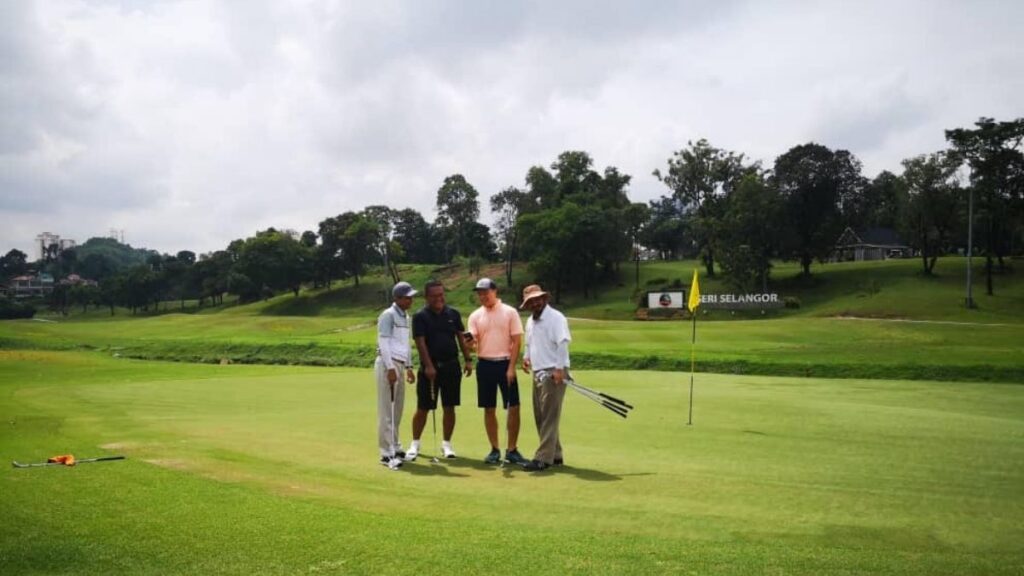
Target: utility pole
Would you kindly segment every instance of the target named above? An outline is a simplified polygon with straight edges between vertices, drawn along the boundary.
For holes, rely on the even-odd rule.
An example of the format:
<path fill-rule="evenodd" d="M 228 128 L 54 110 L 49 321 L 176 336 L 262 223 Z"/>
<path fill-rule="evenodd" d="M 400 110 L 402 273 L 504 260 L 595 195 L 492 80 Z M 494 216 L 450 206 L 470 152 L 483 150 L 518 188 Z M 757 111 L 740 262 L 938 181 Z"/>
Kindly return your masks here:
<path fill-rule="evenodd" d="M 967 273 L 966 298 L 965 303 L 967 308 L 972 310 L 975 306 L 972 295 L 972 263 L 973 241 L 973 185 L 969 189 L 969 206 L 968 229 L 967 264 Z"/>

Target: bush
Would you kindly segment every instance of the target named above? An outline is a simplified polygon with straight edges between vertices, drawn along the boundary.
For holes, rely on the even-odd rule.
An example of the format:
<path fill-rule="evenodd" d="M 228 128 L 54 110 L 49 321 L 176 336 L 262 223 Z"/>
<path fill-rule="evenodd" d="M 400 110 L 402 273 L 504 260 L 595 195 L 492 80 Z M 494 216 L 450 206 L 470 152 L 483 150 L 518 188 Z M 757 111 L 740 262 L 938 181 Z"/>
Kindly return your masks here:
<path fill-rule="evenodd" d="M 797 309 L 801 307 L 801 302 L 799 298 L 791 296 L 784 297 L 784 307 L 790 309 Z"/>
<path fill-rule="evenodd" d="M 32 318 L 36 312 L 36 308 L 28 304 L 23 304 L 7 298 L 0 298 L 0 319 L 19 319 Z"/>
<path fill-rule="evenodd" d="M 668 279 L 663 277 L 648 279 L 645 284 L 648 286 L 659 285 L 663 285 L 668 283 Z"/>

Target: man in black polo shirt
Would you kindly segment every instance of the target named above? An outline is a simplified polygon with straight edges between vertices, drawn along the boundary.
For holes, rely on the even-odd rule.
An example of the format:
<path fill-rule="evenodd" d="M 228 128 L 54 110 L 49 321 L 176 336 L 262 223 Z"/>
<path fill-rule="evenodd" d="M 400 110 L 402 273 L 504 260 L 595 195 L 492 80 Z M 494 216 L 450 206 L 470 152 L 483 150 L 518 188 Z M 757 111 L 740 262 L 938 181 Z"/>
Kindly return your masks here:
<path fill-rule="evenodd" d="M 413 418 L 413 439 L 411 447 L 406 456 L 407 461 L 415 459 L 420 452 L 420 438 L 426 423 L 427 411 L 436 410 L 437 400 L 440 395 L 443 410 L 443 440 L 442 451 L 445 458 L 455 458 L 456 454 L 451 445 L 451 439 L 455 424 L 455 407 L 460 404 L 460 392 L 463 370 L 467 377 L 472 373 L 472 356 L 462 336 L 465 329 L 458 311 L 446 305 L 444 286 L 438 281 L 429 281 L 425 287 L 426 305 L 413 316 L 413 337 L 417 347 L 421 364 L 417 381 L 417 410 Z M 460 367 L 458 356 L 461 349 L 465 368 Z"/>

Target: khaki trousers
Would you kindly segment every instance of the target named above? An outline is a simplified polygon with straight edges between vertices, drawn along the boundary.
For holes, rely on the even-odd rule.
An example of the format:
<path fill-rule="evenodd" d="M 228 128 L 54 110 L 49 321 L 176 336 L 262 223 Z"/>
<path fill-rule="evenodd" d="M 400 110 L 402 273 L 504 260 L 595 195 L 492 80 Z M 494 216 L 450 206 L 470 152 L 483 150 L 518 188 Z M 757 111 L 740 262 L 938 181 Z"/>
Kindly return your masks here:
<path fill-rule="evenodd" d="M 375 372 L 378 400 L 378 443 L 381 456 L 394 456 L 395 452 L 401 449 L 401 444 L 398 440 L 398 433 L 404 406 L 405 384 L 405 363 L 398 361 L 393 361 L 398 374 L 398 378 L 394 385 L 394 422 L 392 422 L 392 407 L 390 387 L 387 378 L 387 370 L 382 360 L 378 357 L 375 362 Z"/>
<path fill-rule="evenodd" d="M 540 443 L 534 457 L 535 460 L 551 465 L 555 459 L 563 459 L 559 428 L 563 401 L 567 384 L 555 385 L 551 371 L 534 371 L 533 378 L 533 410 Z M 568 371 L 565 371 L 565 379 L 570 378 Z"/>

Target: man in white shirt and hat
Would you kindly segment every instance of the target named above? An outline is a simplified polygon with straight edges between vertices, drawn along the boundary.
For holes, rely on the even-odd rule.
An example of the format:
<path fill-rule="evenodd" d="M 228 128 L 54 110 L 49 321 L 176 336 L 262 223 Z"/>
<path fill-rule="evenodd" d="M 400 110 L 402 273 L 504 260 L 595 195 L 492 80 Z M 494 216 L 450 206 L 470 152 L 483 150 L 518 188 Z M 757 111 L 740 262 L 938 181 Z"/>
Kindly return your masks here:
<path fill-rule="evenodd" d="M 539 285 L 531 285 L 524 288 L 521 308 L 528 309 L 531 313 L 526 325 L 526 348 L 523 358 L 522 369 L 533 376 L 533 399 L 534 415 L 540 444 L 532 460 L 522 466 L 529 471 L 543 471 L 553 465 L 562 465 L 564 462 L 559 430 L 561 413 L 569 372 L 569 345 L 571 337 L 566 317 L 548 304 L 549 298 Z"/>

